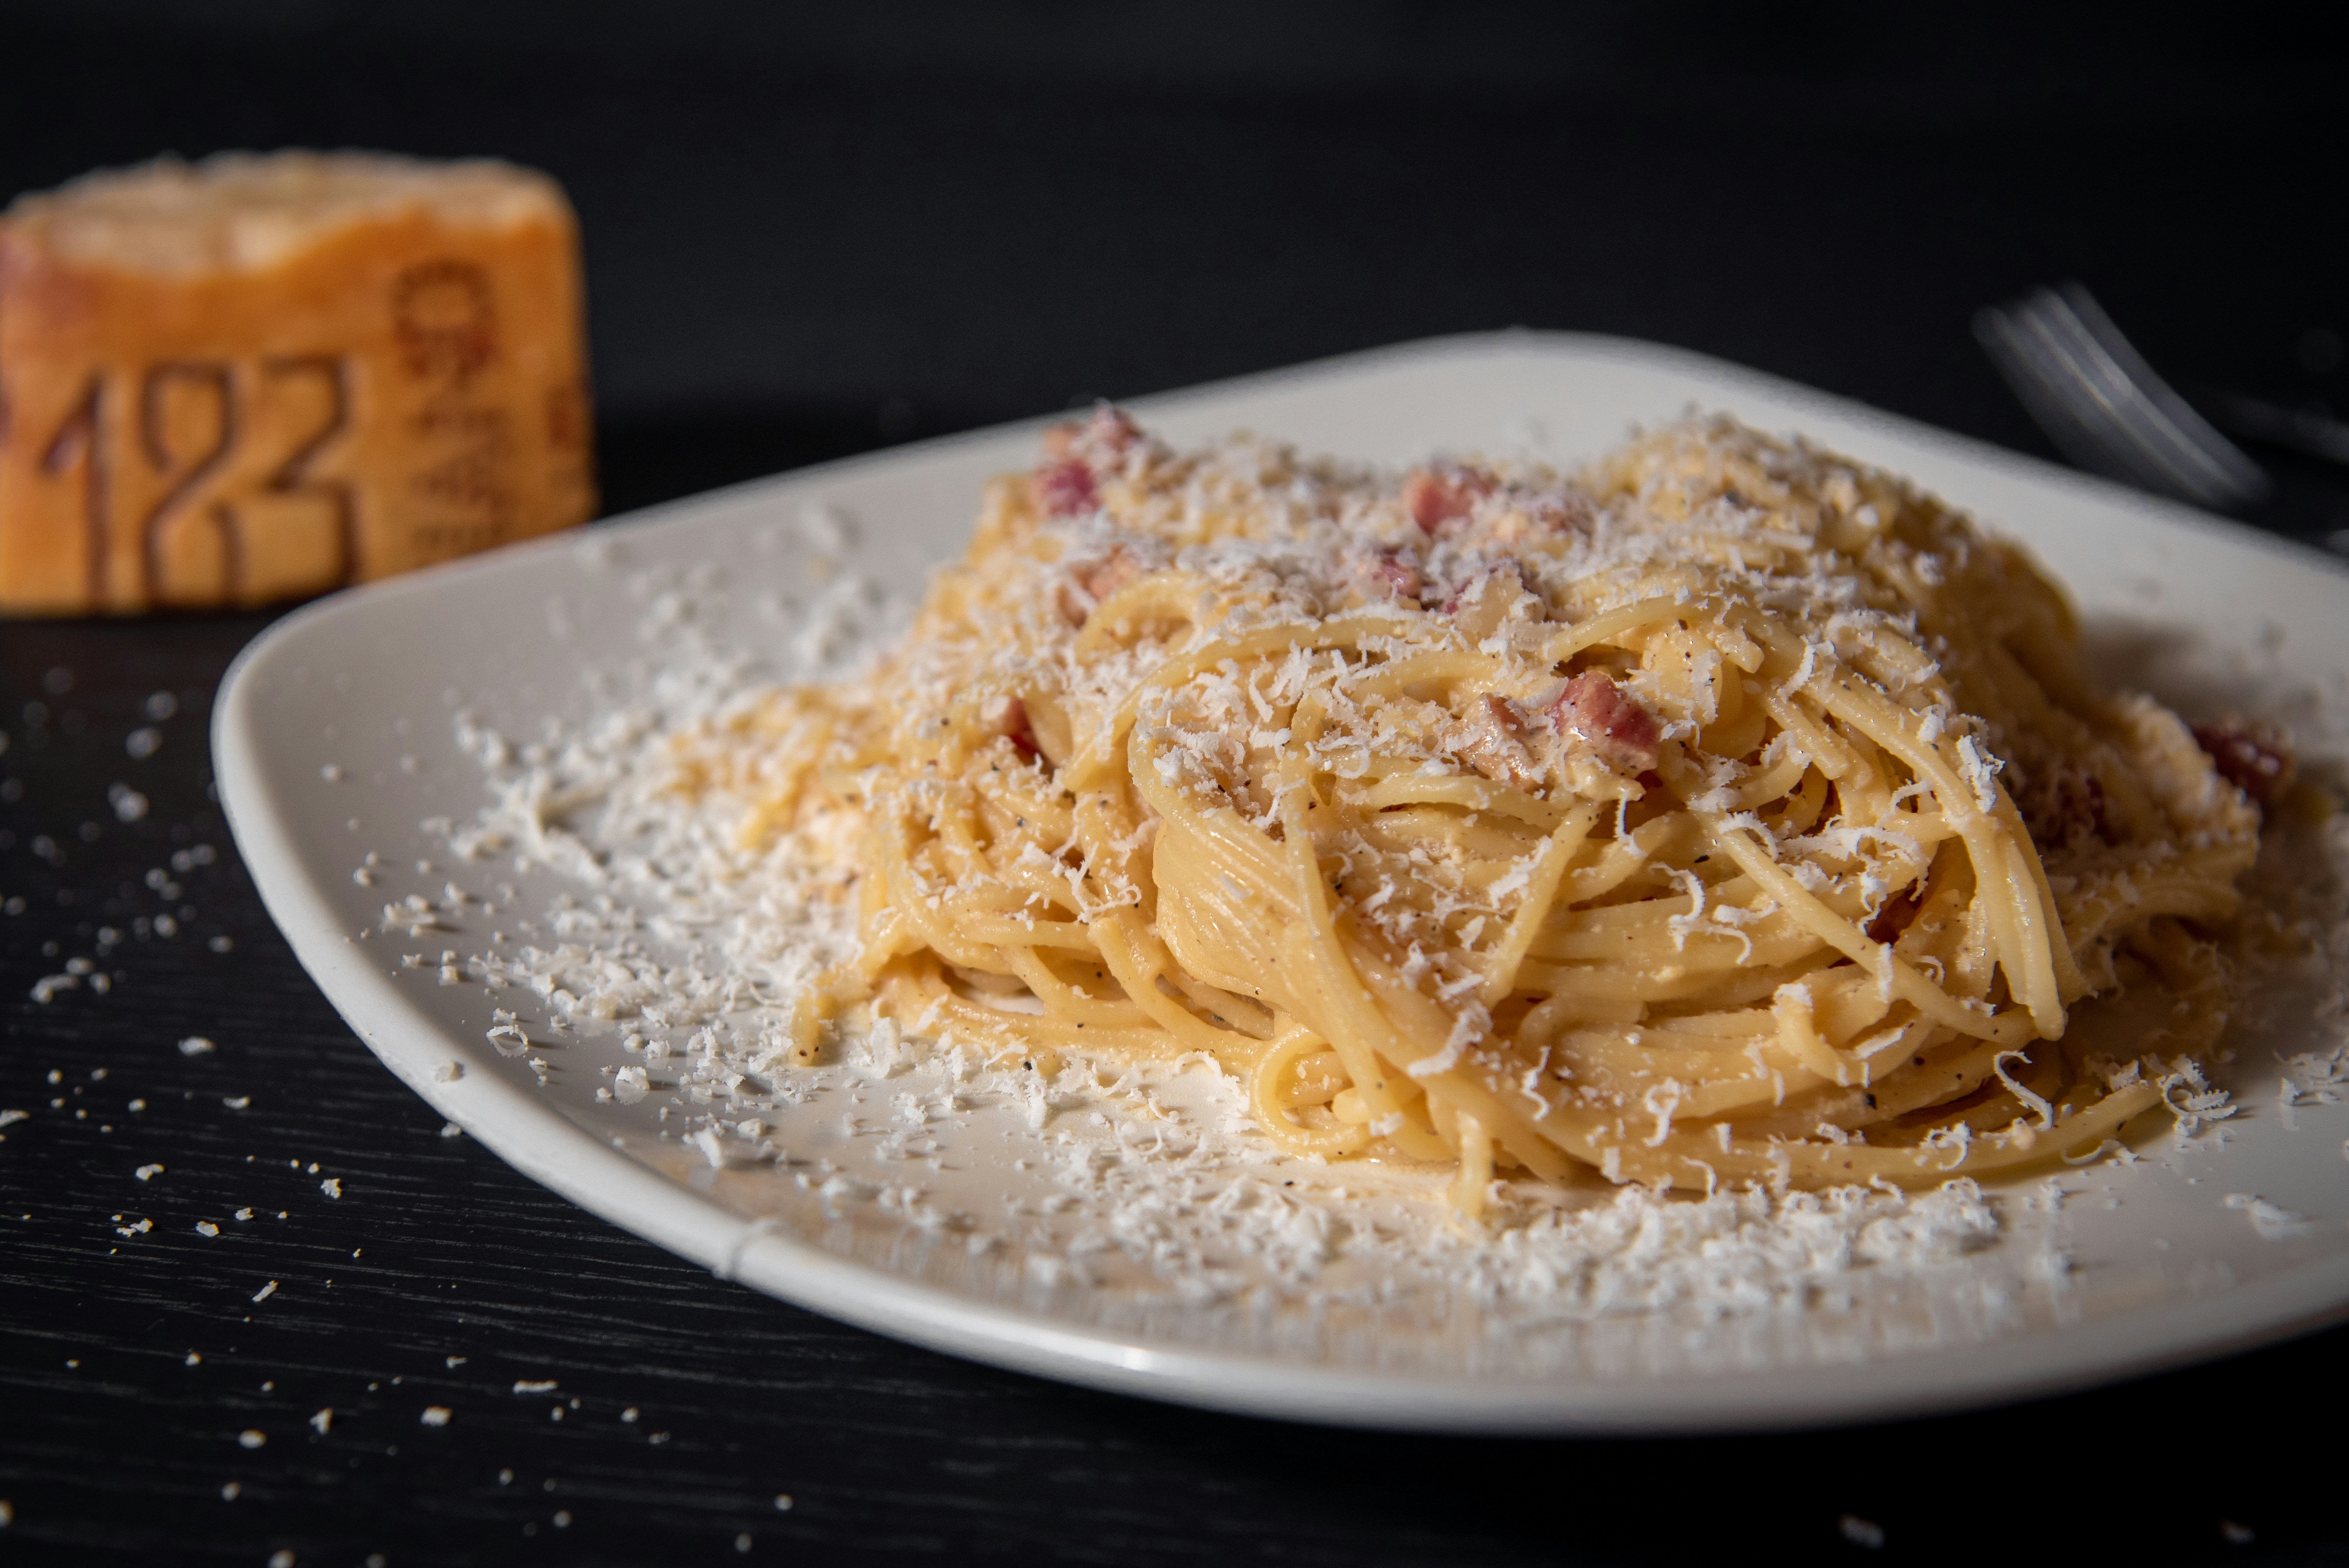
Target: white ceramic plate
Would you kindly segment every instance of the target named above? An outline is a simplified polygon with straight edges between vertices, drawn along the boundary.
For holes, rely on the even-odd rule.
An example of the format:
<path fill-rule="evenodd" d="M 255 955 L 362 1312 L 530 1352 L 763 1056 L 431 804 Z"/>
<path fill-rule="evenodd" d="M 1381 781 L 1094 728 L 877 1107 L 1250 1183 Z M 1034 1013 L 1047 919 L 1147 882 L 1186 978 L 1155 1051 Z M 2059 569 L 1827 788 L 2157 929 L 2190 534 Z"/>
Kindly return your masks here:
<path fill-rule="evenodd" d="M 2231 1081 L 2244 1109 L 2191 1144 L 2166 1133 L 2141 1164 L 2067 1174 L 2059 1212 L 2044 1181 L 2000 1193 L 2005 1239 L 1951 1264 L 1881 1284 L 1859 1269 L 1853 1288 L 1718 1315 L 1686 1299 L 1671 1309 L 1555 1315 L 1534 1327 L 1464 1298 L 1390 1310 L 1255 1300 L 1255 1312 L 1153 1294 L 1132 1270 L 1047 1271 L 943 1244 L 885 1200 L 840 1210 L 791 1173 L 853 1167 L 838 1112 L 887 1088 L 839 1078 L 812 1109 L 778 1110 L 776 1137 L 806 1159 L 718 1171 L 659 1131 L 654 1107 L 598 1101 L 619 1048 L 613 1037 L 573 1038 L 542 1083 L 483 1041 L 500 995 L 437 980 L 436 951 L 482 947 L 492 922 L 443 910 L 431 931 L 387 931 L 383 906 L 413 892 L 433 902 L 450 875 L 443 820 L 466 820 L 484 803 L 482 772 L 452 738 L 459 708 L 526 738 L 548 714 L 576 722 L 656 667 L 682 618 L 703 645 L 747 648 L 790 674 L 812 578 L 843 565 L 905 595 L 964 544 L 981 480 L 1030 461 L 1038 428 L 1020 425 L 801 471 L 656 510 L 636 519 L 340 595 L 288 618 L 244 652 L 216 709 L 216 767 L 235 838 L 269 908 L 310 973 L 369 1047 L 416 1092 L 522 1171 L 605 1217 L 709 1269 L 807 1307 L 950 1353 L 1108 1388 L 1261 1414 L 1357 1424 L 1492 1431 L 1720 1429 L 1919 1412 L 2080 1385 L 2298 1332 L 2349 1315 L 2349 1112 L 2277 1103 L 2278 1057 L 2339 1043 L 2302 1006 L 2239 1047 Z M 1177 442 L 1247 428 L 1339 455 L 1401 464 L 1436 451 L 1524 452 L 1573 461 L 1697 404 L 1899 470 L 2031 544 L 2074 590 L 2107 646 L 2127 651 L 2126 676 L 2190 707 L 2232 694 L 2299 707 L 2349 691 L 2349 576 L 2329 562 L 2207 517 L 1694 355 L 1604 337 L 1514 334 L 1438 340 L 1149 399 L 1133 407 Z M 972 1119 L 995 1141 L 922 1168 L 923 1202 L 982 1208 L 1019 1191 L 1018 1129 L 981 1104 Z M 543 870 L 527 873 L 499 923 L 560 891 Z M 845 560 L 810 561 L 841 519 L 858 535 Z M 2257 1225 L 2252 1197 L 2296 1216 Z"/>

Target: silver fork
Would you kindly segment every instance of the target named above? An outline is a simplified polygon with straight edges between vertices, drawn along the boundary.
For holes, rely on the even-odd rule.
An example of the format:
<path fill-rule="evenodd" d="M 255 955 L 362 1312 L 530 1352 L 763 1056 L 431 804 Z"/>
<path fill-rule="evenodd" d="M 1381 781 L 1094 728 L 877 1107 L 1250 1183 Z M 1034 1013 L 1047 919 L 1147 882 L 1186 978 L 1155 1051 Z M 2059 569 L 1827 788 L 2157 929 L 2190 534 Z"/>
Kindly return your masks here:
<path fill-rule="evenodd" d="M 1984 308 L 1973 317 L 1973 333 L 2019 399 L 2061 450 L 2081 466 L 2142 488 L 2208 506 L 2237 508 L 2266 497 L 2272 486 L 2265 471 L 2204 418 L 2151 369 L 2082 285 L 2070 282 L 2055 289 L 2041 288 L 2004 306 Z"/>

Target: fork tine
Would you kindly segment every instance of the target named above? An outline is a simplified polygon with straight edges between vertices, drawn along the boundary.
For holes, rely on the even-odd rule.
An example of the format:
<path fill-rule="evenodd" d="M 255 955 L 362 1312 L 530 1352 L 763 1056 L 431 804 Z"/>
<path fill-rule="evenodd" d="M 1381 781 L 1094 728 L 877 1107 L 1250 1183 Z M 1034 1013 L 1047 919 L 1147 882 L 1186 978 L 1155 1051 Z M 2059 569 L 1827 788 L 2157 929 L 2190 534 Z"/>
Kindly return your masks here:
<path fill-rule="evenodd" d="M 2079 378 L 2053 343 L 2038 315 L 2019 301 L 2013 308 L 1985 307 L 1973 317 L 1973 334 L 2026 411 L 2068 459 L 2079 467 L 2140 487 L 2147 482 L 2127 447 L 2115 437 L 2100 400 L 2082 393 Z"/>
<path fill-rule="evenodd" d="M 2094 427 L 2133 479 L 2146 488 L 2204 501 L 2218 500 L 2212 478 L 2189 457 L 2180 455 L 2176 433 L 2158 428 L 2158 418 L 2126 367 L 2109 353 L 2064 298 L 2044 288 L 2027 298 L 2023 307 L 2031 328 L 2060 377 L 2058 387 Z"/>
<path fill-rule="evenodd" d="M 2055 297 L 2102 359 L 2134 394 L 2131 405 L 2141 416 L 2129 423 L 2132 432 L 2164 467 L 2189 476 L 2198 491 L 2221 500 L 2238 502 L 2259 499 L 2269 487 L 2265 471 L 2199 414 L 2157 374 L 2119 331 L 2085 288 L 2075 281 L 2064 284 Z"/>
<path fill-rule="evenodd" d="M 2090 424 L 2133 479 L 2146 488 L 2204 501 L 2220 499 L 2211 477 L 2178 451 L 2175 433 L 2158 428 L 2158 418 L 2124 365 L 2110 354 L 2064 298 L 2045 289 L 2035 291 L 2023 304 L 2029 326 L 2059 377 L 2058 389 Z"/>
<path fill-rule="evenodd" d="M 1975 335 L 2028 411 L 2075 462 L 2136 484 L 2209 505 L 2237 505 L 2260 498 L 2269 489 L 2265 472 L 2206 422 L 2150 368 L 2083 287 L 2072 282 L 2061 293 L 2043 288 L 2004 308 L 1985 309 L 1974 318 Z"/>

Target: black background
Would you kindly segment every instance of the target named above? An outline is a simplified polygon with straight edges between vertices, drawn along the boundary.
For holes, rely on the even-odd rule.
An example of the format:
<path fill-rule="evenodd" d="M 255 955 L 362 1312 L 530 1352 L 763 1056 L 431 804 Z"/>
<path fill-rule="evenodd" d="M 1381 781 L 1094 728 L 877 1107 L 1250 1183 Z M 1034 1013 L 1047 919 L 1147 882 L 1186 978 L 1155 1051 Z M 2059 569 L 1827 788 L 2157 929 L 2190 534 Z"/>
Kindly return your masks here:
<path fill-rule="evenodd" d="M 2303 404 L 2348 389 L 2338 52 L 2234 15 L 2106 30 L 1978 6 L 1956 19 L 1842 8 L 1350 5 L 864 5 L 839 14 L 682 0 L 634 6 L 89 0 L 68 10 L 0 5 L 0 196 L 167 150 L 347 145 L 519 159 L 564 180 L 585 228 L 605 495 L 611 511 L 899 440 L 1429 334 L 1515 325 L 1615 332 L 1695 347 L 2034 453 L 2047 450 L 1970 341 L 1970 313 L 2036 283 L 2077 276 L 2175 380 Z M 210 799 L 204 728 L 217 676 L 264 617 L 181 617 L 129 624 L 0 624 L 0 1108 L 26 1109 L 0 1152 L 0 1561 L 499 1562 L 1602 1563 L 1862 1553 L 1838 1528 L 1847 1512 L 1882 1525 L 1886 1558 L 2349 1561 L 2339 1490 L 2349 1331 L 2059 1401 L 1877 1429 L 1702 1441 L 1503 1442 L 1327 1432 L 1145 1406 L 938 1359 L 724 1285 L 560 1202 L 460 1138 L 378 1068 L 310 985 L 261 912 Z M 2349 483 L 2265 451 L 2283 484 L 2254 521 L 2321 545 L 2349 526 Z M 124 934 L 101 964 L 110 989 L 27 995 L 109 927 Z M 178 702 L 151 758 L 123 749 L 156 691 Z M 135 824 L 108 809 L 118 780 L 153 802 Z"/>

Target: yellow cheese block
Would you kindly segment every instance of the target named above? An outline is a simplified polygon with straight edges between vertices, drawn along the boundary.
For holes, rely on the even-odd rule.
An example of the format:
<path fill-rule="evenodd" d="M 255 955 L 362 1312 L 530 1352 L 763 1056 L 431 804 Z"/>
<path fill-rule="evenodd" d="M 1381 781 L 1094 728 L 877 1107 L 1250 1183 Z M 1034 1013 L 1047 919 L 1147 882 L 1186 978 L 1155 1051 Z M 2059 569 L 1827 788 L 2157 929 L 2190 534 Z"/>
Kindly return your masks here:
<path fill-rule="evenodd" d="M 74 614 L 261 604 L 386 575 L 584 521 L 595 505 L 576 223 L 560 188 L 545 176 L 493 161 L 433 163 L 375 155 L 290 153 L 161 161 L 20 199 L 0 216 L 0 613 Z"/>

